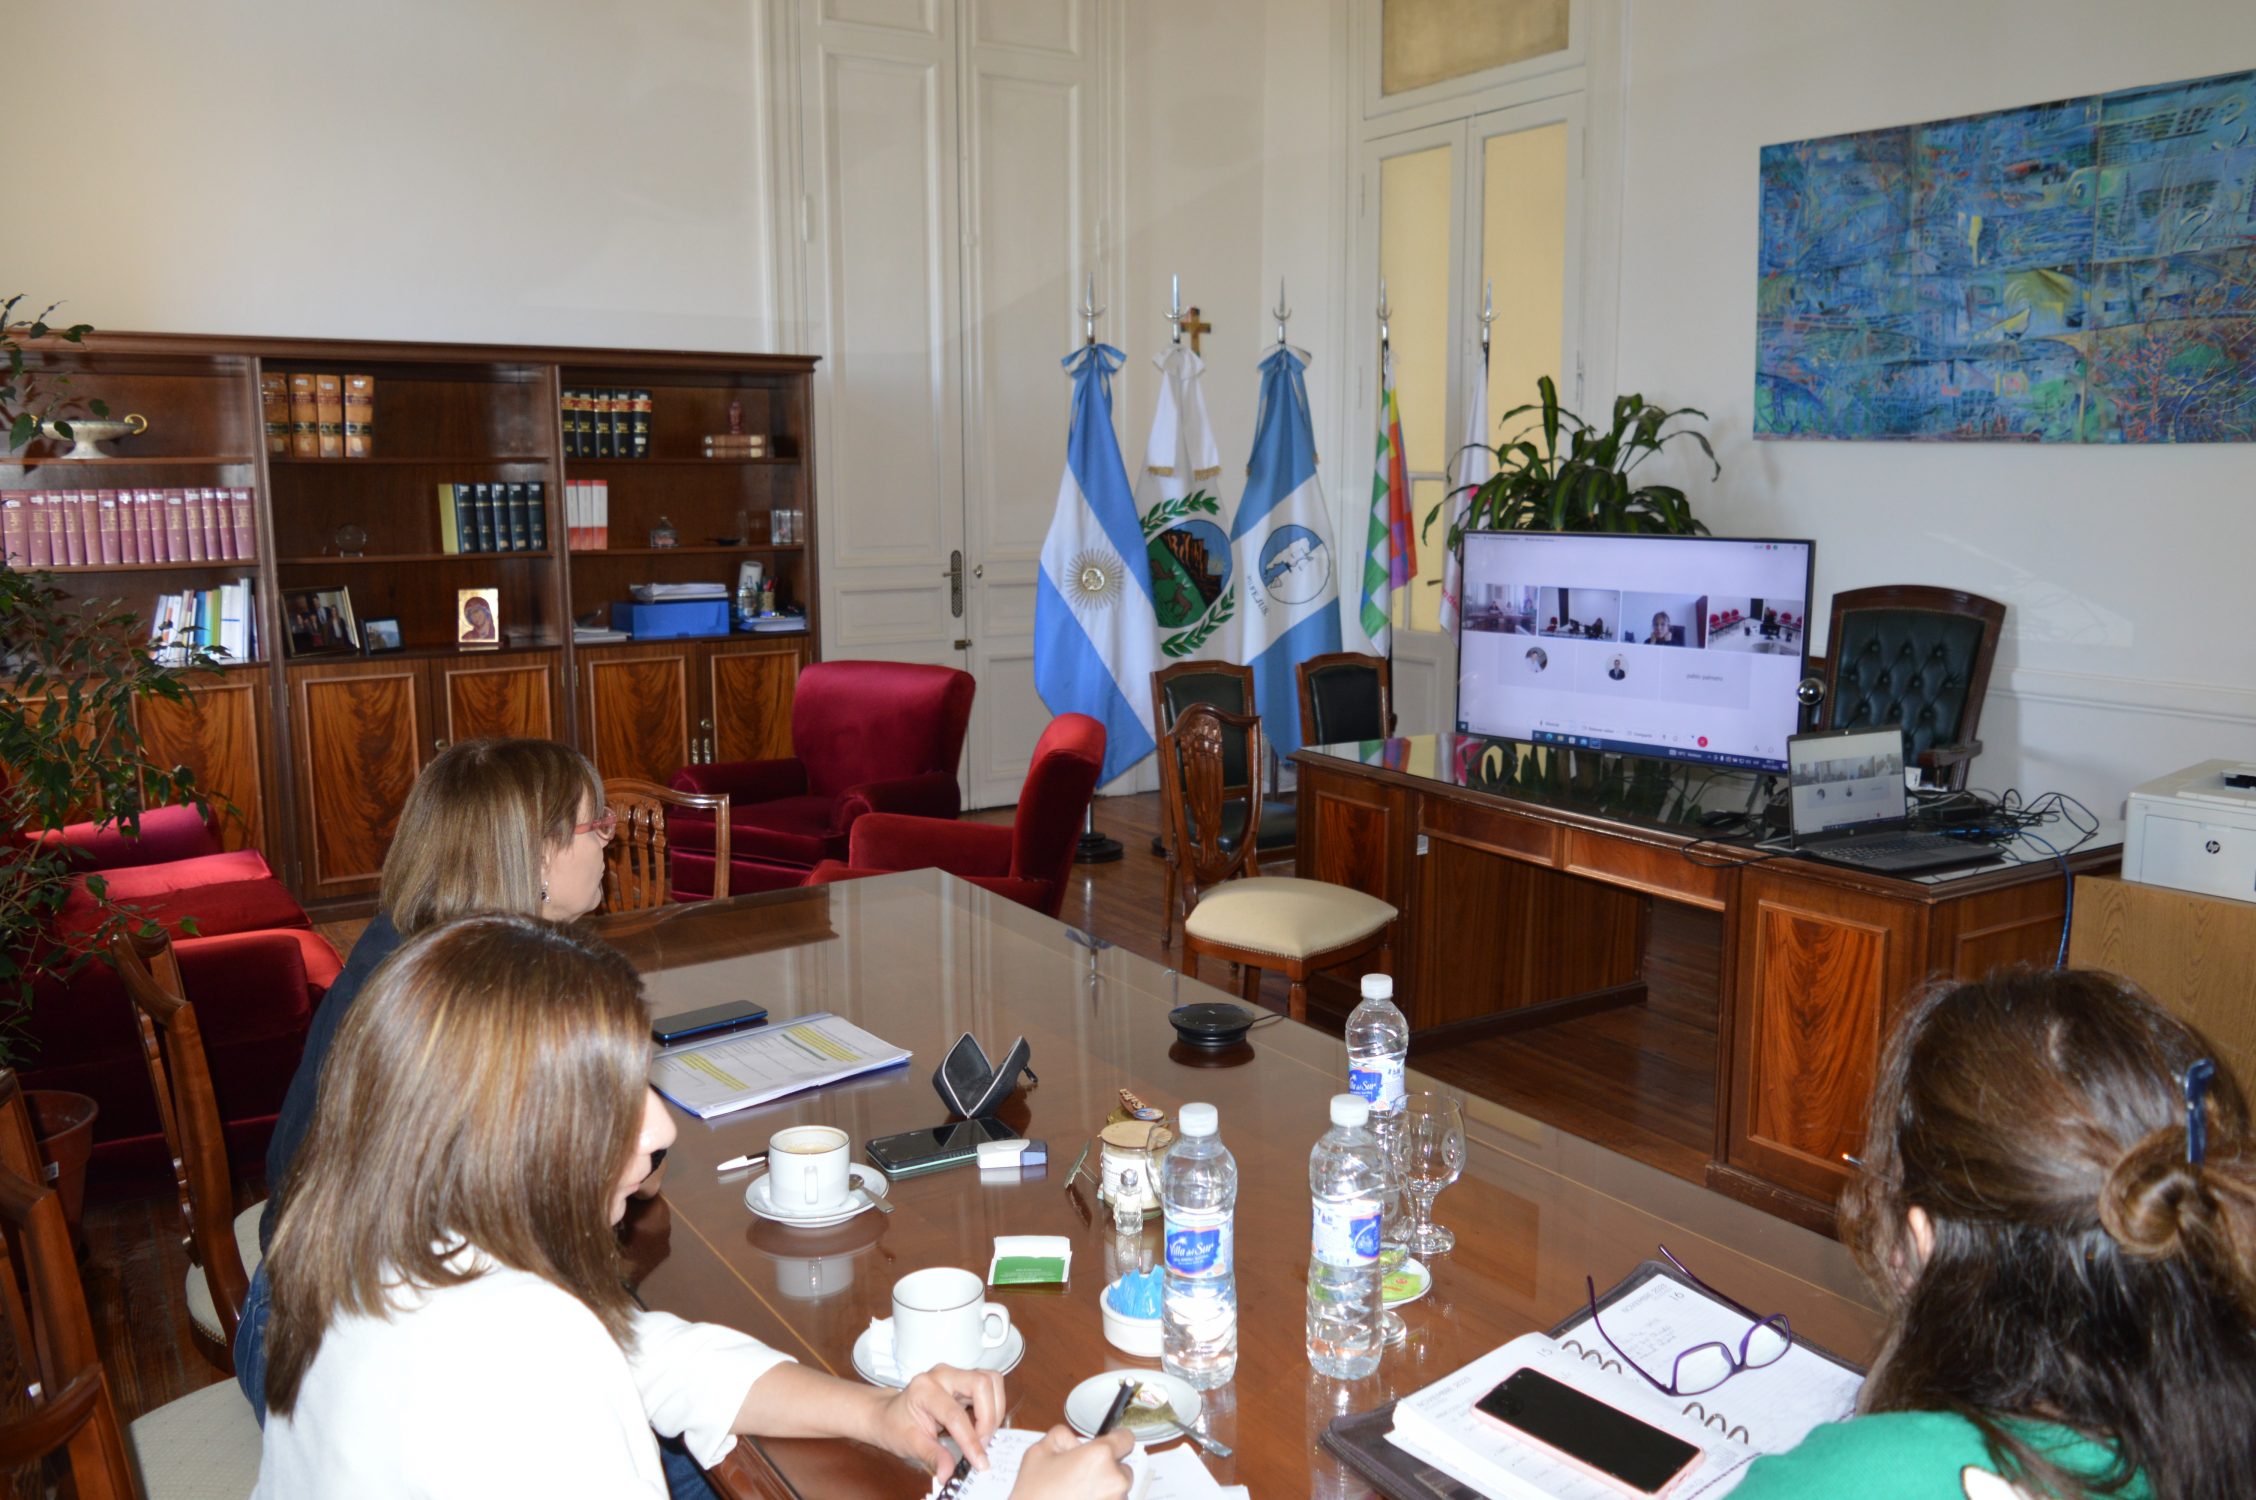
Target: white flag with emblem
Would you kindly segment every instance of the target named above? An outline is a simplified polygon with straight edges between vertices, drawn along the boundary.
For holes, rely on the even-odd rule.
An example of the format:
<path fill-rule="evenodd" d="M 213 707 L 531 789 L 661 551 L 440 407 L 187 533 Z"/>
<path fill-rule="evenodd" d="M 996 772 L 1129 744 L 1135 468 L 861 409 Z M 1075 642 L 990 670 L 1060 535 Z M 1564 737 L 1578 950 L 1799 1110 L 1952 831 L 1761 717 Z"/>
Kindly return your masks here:
<path fill-rule="evenodd" d="M 1162 657 L 1167 661 L 1226 660 L 1238 642 L 1229 628 L 1239 604 L 1233 556 L 1218 492 L 1221 462 L 1203 394 L 1203 359 L 1185 345 L 1177 344 L 1153 361 L 1163 377 L 1135 495 L 1147 552 Z"/>

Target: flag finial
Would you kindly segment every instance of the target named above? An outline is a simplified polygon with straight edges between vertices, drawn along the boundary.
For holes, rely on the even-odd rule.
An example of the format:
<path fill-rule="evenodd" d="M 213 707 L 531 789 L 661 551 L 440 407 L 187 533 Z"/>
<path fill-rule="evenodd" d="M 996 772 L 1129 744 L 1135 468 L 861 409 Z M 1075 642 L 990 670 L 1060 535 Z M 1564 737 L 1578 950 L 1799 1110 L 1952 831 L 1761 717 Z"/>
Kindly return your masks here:
<path fill-rule="evenodd" d="M 1389 317 L 1389 304 L 1386 278 L 1382 276 L 1379 282 L 1379 294 L 1377 312 L 1380 329 L 1380 337 L 1382 353 L 1386 352 L 1390 346 Z"/>
<path fill-rule="evenodd" d="M 1185 311 L 1181 303 L 1179 274 L 1171 274 L 1171 303 L 1166 319 L 1172 330 L 1171 342 L 1179 346 L 1183 340 Z"/>
<path fill-rule="evenodd" d="M 1481 347 L 1485 366 L 1490 349 L 1491 337 L 1491 326 L 1497 316 L 1493 300 L 1493 279 L 1484 283 L 1484 301 L 1481 319 Z"/>
<path fill-rule="evenodd" d="M 1292 312 L 1286 300 L 1285 280 L 1281 275 L 1278 303 L 1272 311 L 1277 323 L 1277 343 L 1281 346 L 1287 345 L 1287 326 Z"/>
<path fill-rule="evenodd" d="M 1079 311 L 1084 323 L 1084 345 L 1096 344 L 1096 321 L 1107 309 L 1096 304 L 1094 294 L 1094 275 L 1092 270 L 1087 277 L 1085 295 Z"/>

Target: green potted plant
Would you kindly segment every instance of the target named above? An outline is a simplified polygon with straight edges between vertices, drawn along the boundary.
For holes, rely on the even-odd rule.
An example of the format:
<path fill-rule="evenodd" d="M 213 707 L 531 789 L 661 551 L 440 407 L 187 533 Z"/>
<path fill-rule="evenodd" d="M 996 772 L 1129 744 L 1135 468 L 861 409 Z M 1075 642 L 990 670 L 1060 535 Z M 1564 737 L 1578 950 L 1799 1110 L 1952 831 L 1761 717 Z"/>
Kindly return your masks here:
<path fill-rule="evenodd" d="M 1685 492 L 1673 486 L 1633 483 L 1633 471 L 1672 442 L 1687 438 L 1705 453 L 1717 478 L 1721 468 L 1705 435 L 1695 427 L 1668 427 L 1677 418 L 1707 416 L 1696 408 L 1665 409 L 1636 394 L 1623 395 L 1613 404 L 1610 428 L 1603 430 L 1560 405 L 1554 380 L 1545 375 L 1538 380 L 1539 401 L 1505 411 L 1498 426 L 1533 412 L 1537 418 L 1493 449 L 1496 471 L 1478 486 L 1463 486 L 1429 511 L 1423 526 L 1430 531 L 1450 500 L 1470 492 L 1464 512 L 1450 525 L 1445 542 L 1454 551 L 1466 530 L 1513 529 L 1578 532 L 1625 532 L 1702 535 L 1709 529 L 1693 516 Z"/>
<path fill-rule="evenodd" d="M 0 567 L 0 1065 L 22 1066 L 31 1048 L 25 1025 L 40 980 L 66 981 L 89 962 L 106 961 L 111 938 L 153 926 L 111 899 L 99 874 L 74 874 L 67 853 L 37 837 L 80 821 L 95 821 L 136 833 L 143 808 L 198 800 L 194 776 L 186 767 L 156 765 L 149 759 L 135 722 L 134 704 L 147 698 L 185 699 L 185 672 L 214 665 L 201 647 L 189 650 L 186 668 L 160 664 L 149 649 L 145 621 L 117 600 L 75 600 L 48 575 Z M 16 453 L 49 420 L 67 440 L 69 415 L 78 404 L 41 356 L 58 342 L 78 344 L 91 329 L 17 318 L 18 296 L 0 302 L 0 353 L 6 357 L 0 392 L 0 454 Z M 34 1091 L 29 1101 L 50 1162 L 66 1166 L 75 1149 L 80 1181 L 56 1183 L 74 1227 L 95 1108 L 91 1098 Z M 57 942 L 52 923 L 76 888 L 95 903 L 96 921 L 72 943 Z M 101 402 L 86 402 L 92 415 L 105 414 Z"/>

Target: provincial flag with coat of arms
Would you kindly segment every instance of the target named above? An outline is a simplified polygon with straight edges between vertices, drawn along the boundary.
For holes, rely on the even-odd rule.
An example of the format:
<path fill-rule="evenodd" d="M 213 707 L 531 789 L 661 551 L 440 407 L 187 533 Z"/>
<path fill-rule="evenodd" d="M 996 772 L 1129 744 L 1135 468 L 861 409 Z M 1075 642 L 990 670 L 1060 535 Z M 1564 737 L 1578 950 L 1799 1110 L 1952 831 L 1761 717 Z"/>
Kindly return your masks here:
<path fill-rule="evenodd" d="M 1218 489 L 1221 461 L 1203 394 L 1203 359 L 1179 342 L 1155 359 L 1161 382 L 1136 493 L 1160 633 L 1159 650 L 1168 661 L 1223 660 L 1237 646 L 1236 632 L 1227 628 L 1240 603 L 1232 547 L 1222 519 Z"/>
<path fill-rule="evenodd" d="M 1034 632 L 1034 672 L 1037 691 L 1052 713 L 1078 712 L 1097 718 L 1107 731 L 1099 785 L 1112 781 L 1154 751 L 1149 684 L 1159 632 L 1142 529 L 1112 423 L 1110 378 L 1125 360 L 1120 350 L 1093 341 L 1060 362 L 1074 379 L 1067 459 L 1055 513 L 1040 556 Z"/>
<path fill-rule="evenodd" d="M 1317 470 L 1317 456 L 1304 374 L 1308 356 L 1280 342 L 1262 362 L 1261 398 L 1247 481 L 1231 531 L 1240 588 L 1238 660 L 1251 666 L 1264 737 L 1280 757 L 1300 747 L 1297 664 L 1309 657 L 1342 649 L 1337 558 Z"/>

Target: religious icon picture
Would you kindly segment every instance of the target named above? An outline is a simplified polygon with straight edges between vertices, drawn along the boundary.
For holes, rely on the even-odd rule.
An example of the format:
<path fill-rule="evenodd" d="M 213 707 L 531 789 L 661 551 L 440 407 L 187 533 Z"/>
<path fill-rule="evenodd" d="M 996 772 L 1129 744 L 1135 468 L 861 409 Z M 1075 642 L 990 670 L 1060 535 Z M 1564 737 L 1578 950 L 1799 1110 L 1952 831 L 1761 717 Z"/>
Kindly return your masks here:
<path fill-rule="evenodd" d="M 502 642 L 499 618 L 499 590 L 495 587 L 482 588 L 457 590 L 456 640 L 459 646 L 467 648 L 497 648 Z"/>
<path fill-rule="evenodd" d="M 293 588 L 282 591 L 281 599 L 290 656 L 295 658 L 359 652 L 360 642 L 348 590 L 341 585 L 334 587 Z"/>

